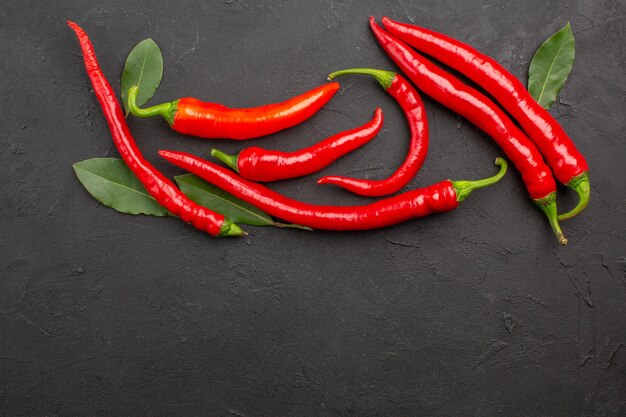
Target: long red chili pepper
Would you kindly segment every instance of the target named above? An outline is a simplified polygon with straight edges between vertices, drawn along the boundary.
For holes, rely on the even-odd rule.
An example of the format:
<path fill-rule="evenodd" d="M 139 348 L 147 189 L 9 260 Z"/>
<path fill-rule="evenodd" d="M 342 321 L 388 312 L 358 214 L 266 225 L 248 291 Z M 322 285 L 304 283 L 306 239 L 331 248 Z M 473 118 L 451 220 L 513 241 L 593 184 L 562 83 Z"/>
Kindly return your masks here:
<path fill-rule="evenodd" d="M 366 68 L 355 68 L 333 72 L 329 75 L 329 79 L 346 74 L 364 74 L 374 76 L 381 85 L 401 106 L 408 121 L 411 136 L 409 150 L 403 163 L 391 176 L 383 180 L 370 180 L 349 178 L 340 176 L 327 176 L 318 180 L 318 184 L 334 184 L 345 188 L 357 194 L 367 196 L 381 196 L 391 194 L 399 190 L 409 182 L 417 173 L 421 167 L 427 154 L 428 146 L 428 125 L 423 102 L 414 87 L 402 76 L 393 72 Z"/>
<path fill-rule="evenodd" d="M 174 130 L 180 133 L 205 138 L 226 138 L 240 140 L 255 138 L 271 134 L 301 123 L 311 117 L 319 110 L 332 98 L 339 88 L 338 83 L 328 83 L 280 103 L 270 104 L 258 107 L 246 108 L 229 108 L 221 104 L 205 102 L 190 97 L 184 98 L 143 109 L 136 106 L 137 86 L 132 87 L 129 92 L 129 109 L 132 114 L 139 117 L 149 117 L 160 115 L 169 123 Z"/>
<path fill-rule="evenodd" d="M 435 65 L 398 39 L 389 34 L 377 25 L 371 16 L 370 25 L 381 46 L 394 61 L 424 93 L 463 116 L 485 132 L 497 142 L 519 171 L 532 199 L 545 213 L 556 236 L 563 245 L 567 243 L 557 219 L 556 193 L 556 183 L 549 168 L 544 162 L 540 153 L 534 144 L 510 119 L 496 104 L 484 95 Z"/>
<path fill-rule="evenodd" d="M 159 154 L 168 161 L 196 175 L 270 214 L 283 220 L 318 229 L 331 230 L 363 230 L 384 227 L 437 212 L 445 212 L 455 209 L 473 190 L 494 184 L 504 176 L 507 168 L 507 162 L 501 158 L 496 158 L 496 165 L 500 166 L 500 172 L 493 177 L 474 181 L 457 181 L 445 180 L 427 187 L 410 191 L 366 205 L 358 206 L 330 206 L 309 204 L 288 198 L 260 184 L 242 178 L 234 172 L 190 154 L 181 152 L 161 150 Z"/>
<path fill-rule="evenodd" d="M 572 210 L 558 216 L 559 220 L 569 219 L 582 211 L 587 206 L 590 196 L 590 187 L 587 162 L 564 130 L 545 108 L 538 104 L 519 80 L 494 59 L 481 53 L 472 47 L 453 38 L 418 26 L 400 23 L 383 16 L 382 23 L 390 33 L 420 51 L 430 55 L 450 67 L 459 71 L 482 87 L 498 101 L 520 124 L 542 153 L 557 179 L 564 184 L 576 191 L 579 196 L 579 202 Z"/>
<path fill-rule="evenodd" d="M 379 107 L 370 121 L 362 126 L 354 129 L 338 133 L 312 146 L 293 152 L 286 152 L 264 149 L 257 147 L 246 148 L 237 155 L 228 155 L 216 149 L 211 150 L 211 155 L 221 160 L 245 178 L 256 181 L 268 182 L 303 176 L 318 171 L 344 155 L 367 143 L 377 135 L 383 124 L 383 113 Z"/>
<path fill-rule="evenodd" d="M 96 96 L 100 104 L 112 134 L 113 140 L 122 158 L 156 201 L 184 221 L 190 223 L 198 229 L 206 231 L 215 236 L 239 236 L 245 233 L 240 228 L 222 215 L 200 206 L 190 200 L 161 173 L 146 161 L 137 147 L 125 121 L 124 115 L 114 92 L 101 70 L 92 45 L 86 33 L 75 22 L 67 21 L 68 25 L 74 30 L 81 46 L 85 66 Z"/>

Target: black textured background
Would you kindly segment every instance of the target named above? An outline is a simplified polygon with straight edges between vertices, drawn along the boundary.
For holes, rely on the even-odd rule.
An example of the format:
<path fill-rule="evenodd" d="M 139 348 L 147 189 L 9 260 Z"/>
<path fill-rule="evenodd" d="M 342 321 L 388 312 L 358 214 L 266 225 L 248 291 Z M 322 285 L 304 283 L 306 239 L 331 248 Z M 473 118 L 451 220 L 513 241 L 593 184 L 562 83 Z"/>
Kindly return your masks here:
<path fill-rule="evenodd" d="M 401 416 L 432 415 L 626 416 L 626 246 L 625 225 L 626 5 L 623 0 L 527 1 L 270 1 L 90 2 L 4 2 L 0 10 L 0 168 L 0 416 L 154 416 L 177 415 L 255 416 Z M 563 224 L 570 246 L 559 247 L 540 211 L 532 205 L 514 169 L 499 185 L 474 193 L 457 211 L 371 232 L 332 233 L 248 227 L 247 239 L 215 239 L 174 219 L 123 215 L 100 205 L 80 186 L 70 165 L 91 157 L 118 156 L 84 70 L 78 43 L 64 21 L 72 18 L 90 34 L 105 72 L 117 90 L 126 55 L 138 41 L 151 36 L 161 47 L 165 63 L 164 79 L 152 103 L 189 95 L 234 106 L 249 106 L 280 101 L 323 83 L 328 72 L 350 66 L 393 67 L 368 30 L 369 14 L 416 22 L 467 41 L 500 61 L 525 81 L 531 56 L 544 39 L 570 21 L 577 41 L 574 70 L 552 112 L 570 133 L 592 167 L 592 203 L 582 215 Z M 245 143 L 205 141 L 174 134 L 162 120 L 128 120 L 145 155 L 170 176 L 181 173 L 157 158 L 156 150 L 169 147 L 205 155 L 212 145 L 234 152 L 249 144 L 293 150 L 367 121 L 378 104 L 385 110 L 386 124 L 378 139 L 320 172 L 383 178 L 392 172 L 406 153 L 407 127 L 401 111 L 369 77 L 341 78 L 342 91 L 307 123 L 274 136 Z M 412 188 L 447 178 L 468 179 L 492 175 L 498 148 L 477 129 L 426 97 L 431 136 L 430 153 Z M 311 202 L 347 204 L 368 201 L 334 188 L 314 185 L 318 175 L 271 185 L 290 196 Z M 575 202 L 571 193 L 561 192 L 562 211 Z"/>

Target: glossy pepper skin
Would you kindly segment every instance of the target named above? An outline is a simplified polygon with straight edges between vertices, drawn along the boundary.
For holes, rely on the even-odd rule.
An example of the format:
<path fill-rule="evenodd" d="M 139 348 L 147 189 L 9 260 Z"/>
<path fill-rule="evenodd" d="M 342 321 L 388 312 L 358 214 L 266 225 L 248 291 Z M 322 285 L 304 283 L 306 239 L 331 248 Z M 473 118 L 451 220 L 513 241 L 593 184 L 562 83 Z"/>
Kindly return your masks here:
<path fill-rule="evenodd" d="M 129 92 L 129 109 L 132 114 L 139 117 L 149 117 L 160 115 L 165 118 L 174 130 L 180 133 L 205 138 L 225 138 L 237 140 L 244 140 L 268 135 L 301 123 L 311 117 L 325 105 L 339 89 L 339 83 L 327 83 L 283 102 L 248 108 L 230 108 L 220 104 L 207 102 L 188 97 L 144 109 L 137 107 L 135 102 L 138 89 L 135 85 Z"/>
<path fill-rule="evenodd" d="M 552 174 L 535 145 L 511 120 L 496 104 L 484 95 L 438 67 L 405 44 L 379 27 L 371 16 L 370 25 L 381 46 L 400 68 L 423 92 L 442 104 L 466 118 L 495 140 L 519 171 L 532 199 L 545 213 L 556 236 L 564 246 L 567 242 L 558 222 L 556 203 L 556 183 Z"/>
<path fill-rule="evenodd" d="M 378 133 L 382 127 L 384 118 L 382 111 L 379 107 L 369 122 L 358 128 L 338 133 L 312 146 L 293 152 L 285 152 L 254 147 L 244 149 L 236 156 L 225 154 L 215 149 L 211 150 L 211 155 L 221 160 L 245 178 L 256 181 L 269 182 L 303 176 L 316 172 L 325 167 L 342 156 L 362 146 L 372 140 Z"/>
<path fill-rule="evenodd" d="M 100 104 L 109 127 L 115 144 L 122 158 L 132 171 L 138 178 L 152 197 L 172 213 L 180 217 L 184 221 L 215 236 L 237 236 L 245 234 L 240 228 L 222 215 L 197 205 L 189 199 L 169 180 L 146 160 L 138 149 L 125 121 L 124 115 L 114 92 L 105 77 L 98 63 L 93 46 L 85 32 L 75 22 L 67 21 L 68 25 L 75 33 L 78 38 L 83 54 L 84 63 L 95 94 Z"/>
<path fill-rule="evenodd" d="M 365 74 L 375 77 L 384 89 L 396 100 L 403 110 L 407 119 L 410 131 L 410 143 L 408 152 L 402 165 L 388 178 L 380 180 L 357 179 L 339 176 L 327 176 L 318 180 L 318 184 L 334 184 L 342 187 L 354 193 L 365 196 L 382 196 L 395 193 L 413 179 L 421 167 L 427 154 L 428 146 L 428 125 L 423 102 L 414 87 L 402 76 L 393 72 L 366 68 L 354 68 L 335 72 L 329 75 L 329 79 L 346 74 Z"/>
<path fill-rule="evenodd" d="M 537 145 L 558 180 L 576 191 L 579 195 L 579 202 L 576 207 L 567 213 L 559 215 L 559 220 L 569 219 L 582 211 L 587 206 L 590 195 L 590 188 L 588 176 L 588 164 L 571 139 L 560 125 L 545 108 L 538 104 L 519 80 L 494 59 L 481 53 L 472 47 L 453 38 L 418 26 L 396 22 L 383 16 L 382 23 L 391 34 L 418 50 L 431 56 L 452 68 L 459 71 L 482 87 L 491 95 L 517 120 L 533 142 Z"/>
<path fill-rule="evenodd" d="M 288 198 L 260 184 L 241 178 L 236 173 L 190 154 L 163 150 L 158 153 L 165 159 L 178 166 L 193 173 L 216 186 L 227 191 L 273 216 L 308 227 L 326 230 L 364 230 L 384 227 L 437 212 L 446 212 L 454 209 L 475 189 L 490 185 L 498 181 L 506 173 L 506 161 L 499 159 L 495 161 L 501 168 L 499 173 L 493 177 L 475 181 L 443 181 L 427 187 L 410 191 L 363 206 L 330 206 L 309 204 Z"/>

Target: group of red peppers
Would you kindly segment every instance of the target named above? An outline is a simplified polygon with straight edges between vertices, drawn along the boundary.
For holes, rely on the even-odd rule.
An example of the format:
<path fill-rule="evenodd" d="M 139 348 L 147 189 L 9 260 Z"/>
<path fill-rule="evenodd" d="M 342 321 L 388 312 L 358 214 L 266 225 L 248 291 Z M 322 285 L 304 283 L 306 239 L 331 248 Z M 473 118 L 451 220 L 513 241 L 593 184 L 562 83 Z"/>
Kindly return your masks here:
<path fill-rule="evenodd" d="M 583 211 L 588 203 L 590 192 L 587 163 L 563 129 L 550 114 L 533 99 L 521 82 L 498 63 L 467 45 L 447 36 L 416 26 L 396 22 L 384 17 L 382 22 L 386 30 L 377 25 L 372 16 L 369 24 L 382 47 L 398 66 L 421 91 L 467 119 L 494 139 L 519 171 L 532 199 L 545 213 L 556 236 L 563 245 L 567 243 L 558 221 L 568 219 Z M 443 181 L 427 187 L 409 191 L 362 206 L 318 206 L 290 199 L 258 183 L 297 177 L 315 172 L 374 138 L 382 127 L 383 113 L 377 108 L 373 118 L 363 126 L 337 134 L 313 146 L 291 153 L 249 147 L 234 157 L 213 149 L 211 155 L 221 160 L 235 172 L 190 154 L 174 151 L 159 151 L 160 156 L 278 218 L 312 228 L 331 230 L 361 230 L 387 226 L 433 213 L 452 210 L 474 190 L 497 182 L 506 173 L 507 163 L 499 157 L 495 162 L 501 169 L 494 177 L 473 181 Z M 136 106 L 137 86 L 128 91 L 129 112 L 140 117 L 160 115 L 178 132 L 205 138 L 226 138 L 242 140 L 268 135 L 303 122 L 324 106 L 339 89 L 339 84 L 332 82 L 281 103 L 252 108 L 231 108 L 190 98 L 185 98 L 143 109 Z M 157 169 L 144 159 L 128 129 L 122 109 L 113 90 L 101 71 L 92 44 L 84 31 L 76 23 L 68 22 L 80 41 L 87 72 L 111 130 L 114 142 L 122 158 L 155 200 L 184 221 L 215 236 L 236 236 L 245 234 L 240 227 L 222 215 L 194 203 Z M 386 180 L 370 180 L 331 176 L 321 178 L 317 183 L 338 185 L 354 193 L 365 196 L 384 196 L 397 192 L 415 176 L 424 162 L 428 147 L 428 126 L 424 106 L 416 89 L 401 75 L 388 71 L 360 68 L 333 72 L 328 79 L 345 74 L 366 74 L 374 77 L 402 108 L 408 121 L 411 135 L 408 154 L 400 167 Z M 556 183 L 554 177 L 578 193 L 580 202 L 566 214 L 556 214 Z M 437 66 L 412 48 L 429 55 L 461 73 L 484 89 L 520 124 L 521 130 L 493 100 Z"/>

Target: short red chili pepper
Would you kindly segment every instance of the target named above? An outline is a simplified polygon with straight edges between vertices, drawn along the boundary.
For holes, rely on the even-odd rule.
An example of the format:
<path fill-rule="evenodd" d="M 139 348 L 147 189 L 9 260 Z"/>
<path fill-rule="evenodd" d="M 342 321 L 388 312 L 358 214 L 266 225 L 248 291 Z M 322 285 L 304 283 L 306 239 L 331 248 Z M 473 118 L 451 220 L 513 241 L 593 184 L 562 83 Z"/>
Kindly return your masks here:
<path fill-rule="evenodd" d="M 417 173 L 421 167 L 427 154 L 428 146 L 428 125 L 423 102 L 414 87 L 402 76 L 393 72 L 366 68 L 354 68 L 345 70 L 337 71 L 329 75 L 329 79 L 346 74 L 364 74 L 374 76 L 381 85 L 401 106 L 408 121 L 411 136 L 409 150 L 403 163 L 391 176 L 383 180 L 375 180 L 357 179 L 338 176 L 327 176 L 318 180 L 318 184 L 334 184 L 343 187 L 356 194 L 367 196 L 381 196 L 391 194 L 399 190 L 409 182 Z"/>
<path fill-rule="evenodd" d="M 67 21 L 68 25 L 74 30 L 81 46 L 85 66 L 96 96 L 100 104 L 112 134 L 113 140 L 122 158 L 132 171 L 138 178 L 152 197 L 173 214 L 178 216 L 184 221 L 190 223 L 198 229 L 206 231 L 215 236 L 239 236 L 245 233 L 236 225 L 222 215 L 200 206 L 190 200 L 169 180 L 159 171 L 146 161 L 137 147 L 125 121 L 124 115 L 113 90 L 105 77 L 97 60 L 93 46 L 85 32 L 75 22 Z"/>
<path fill-rule="evenodd" d="M 221 160 L 245 178 L 250 180 L 268 182 L 304 176 L 320 170 L 339 158 L 372 140 L 379 132 L 383 124 L 383 115 L 382 110 L 378 108 L 369 122 L 360 127 L 336 134 L 312 146 L 293 152 L 286 152 L 264 149 L 257 147 L 246 148 L 237 155 L 228 155 L 216 149 L 211 150 L 211 155 Z"/>
<path fill-rule="evenodd" d="M 187 153 L 161 150 L 159 154 L 164 158 L 174 164 L 197 175 L 205 180 L 272 215 L 287 221 L 318 229 L 331 230 L 363 230 L 384 227 L 437 212 L 445 212 L 455 209 L 473 190 L 493 184 L 504 176 L 507 166 L 506 161 L 500 158 L 496 159 L 496 165 L 500 166 L 500 172 L 492 177 L 475 181 L 456 181 L 446 180 L 427 187 L 410 191 L 366 205 L 358 206 L 332 206 L 308 204 L 288 198 L 258 183 L 244 179 L 232 171 Z"/>
<path fill-rule="evenodd" d="M 190 97 L 184 98 L 143 109 L 136 107 L 136 97 L 138 89 L 135 85 L 129 91 L 129 109 L 132 114 L 139 117 L 148 117 L 160 115 L 169 123 L 174 130 L 180 133 L 205 138 L 226 138 L 240 140 L 255 138 L 271 134 L 301 123 L 311 117 L 319 110 L 332 98 L 339 88 L 338 83 L 327 83 L 283 102 L 248 108 L 229 108 L 221 104 L 204 102 Z"/>
<path fill-rule="evenodd" d="M 587 162 L 562 127 L 549 113 L 545 108 L 538 104 L 519 80 L 494 59 L 481 53 L 472 47 L 453 38 L 418 26 L 400 23 L 383 16 L 382 23 L 390 33 L 418 50 L 427 54 L 458 71 L 477 83 L 496 99 L 520 124 L 542 153 L 557 179 L 564 184 L 576 191 L 579 196 L 579 202 L 572 210 L 558 216 L 559 220 L 569 219 L 582 211 L 588 204 L 590 196 L 590 187 Z"/>
<path fill-rule="evenodd" d="M 485 132 L 496 141 L 519 171 L 532 199 L 545 213 L 556 236 L 563 245 L 567 243 L 557 219 L 556 193 L 556 183 L 549 168 L 544 162 L 540 153 L 534 144 L 510 119 L 496 104 L 484 95 L 438 67 L 405 44 L 379 27 L 371 16 L 370 25 L 381 46 L 394 61 L 423 92 L 442 104 L 463 116 Z"/>

